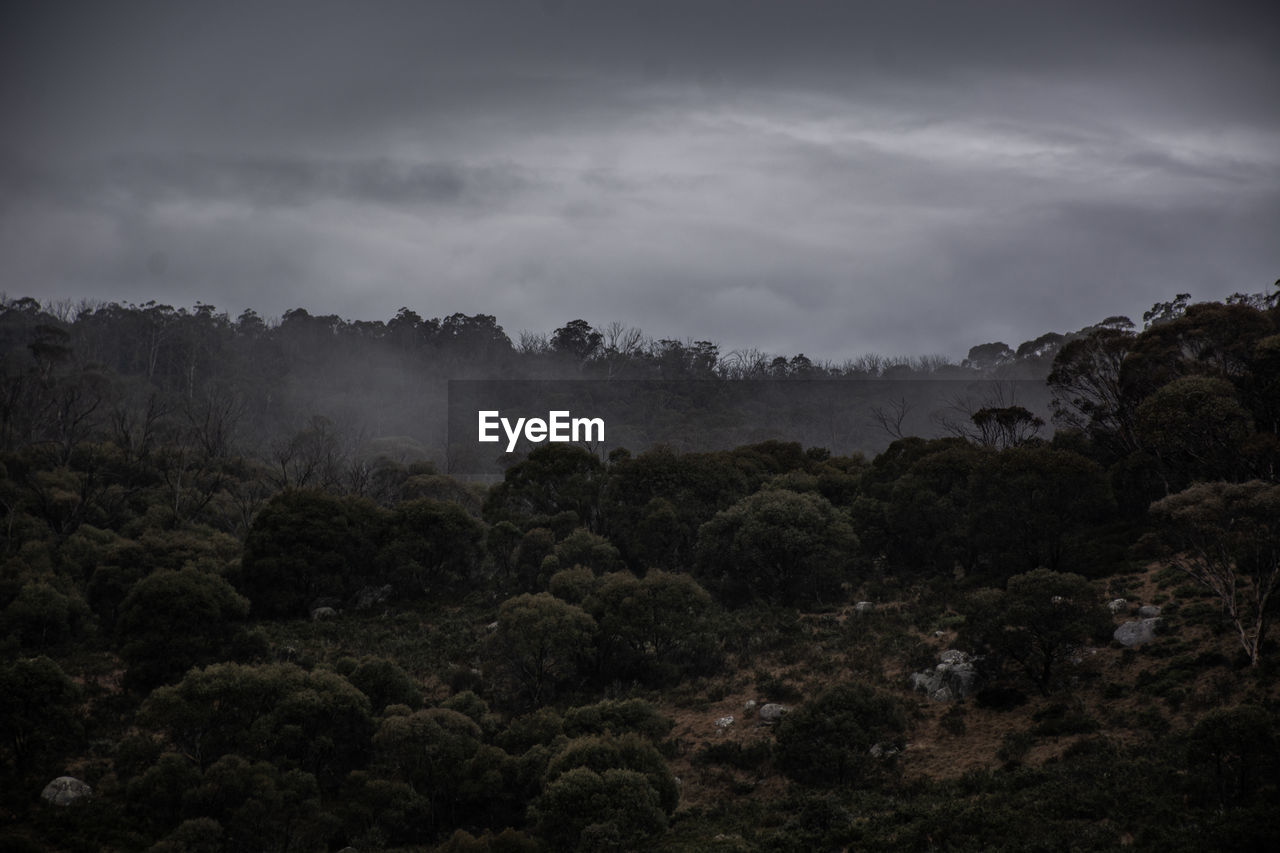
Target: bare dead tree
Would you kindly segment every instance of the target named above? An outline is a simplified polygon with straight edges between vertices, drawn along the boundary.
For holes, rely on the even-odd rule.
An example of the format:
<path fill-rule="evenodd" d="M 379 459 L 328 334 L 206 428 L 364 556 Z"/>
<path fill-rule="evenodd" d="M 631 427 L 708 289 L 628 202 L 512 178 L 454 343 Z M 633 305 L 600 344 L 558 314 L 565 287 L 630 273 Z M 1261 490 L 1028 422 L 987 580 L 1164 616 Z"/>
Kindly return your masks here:
<path fill-rule="evenodd" d="M 906 437 L 903 430 L 903 424 L 911 407 L 905 397 L 900 397 L 881 406 L 871 406 L 872 417 L 886 435 L 895 440 Z"/>

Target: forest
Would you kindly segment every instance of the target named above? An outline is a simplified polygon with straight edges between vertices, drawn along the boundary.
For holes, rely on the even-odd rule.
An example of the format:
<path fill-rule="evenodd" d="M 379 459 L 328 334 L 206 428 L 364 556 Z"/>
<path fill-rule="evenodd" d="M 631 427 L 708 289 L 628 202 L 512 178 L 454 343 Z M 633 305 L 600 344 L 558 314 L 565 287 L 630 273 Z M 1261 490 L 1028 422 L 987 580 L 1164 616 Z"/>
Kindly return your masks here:
<path fill-rule="evenodd" d="M 17 851 L 679 851 L 1280 850 L 1280 652 L 1272 628 L 1280 587 L 1280 282 L 1269 291 L 1198 304 L 1182 293 L 1134 321 L 1114 316 L 1082 329 L 975 345 L 965 359 L 865 357 L 840 364 L 650 337 L 618 322 L 599 329 L 582 320 L 512 340 L 493 315 L 423 317 L 406 307 L 385 323 L 292 311 L 277 320 L 196 307 L 0 299 L 0 848 Z M 864 414 L 877 442 L 863 451 L 813 441 L 807 414 L 717 447 L 545 445 L 514 454 L 496 477 L 465 477 L 446 439 L 449 380 L 747 383 L 944 381 L 998 392 L 960 400 L 919 430 L 907 398 L 888 395 Z M 1026 382 L 1044 391 L 1045 410 L 997 390 Z"/>

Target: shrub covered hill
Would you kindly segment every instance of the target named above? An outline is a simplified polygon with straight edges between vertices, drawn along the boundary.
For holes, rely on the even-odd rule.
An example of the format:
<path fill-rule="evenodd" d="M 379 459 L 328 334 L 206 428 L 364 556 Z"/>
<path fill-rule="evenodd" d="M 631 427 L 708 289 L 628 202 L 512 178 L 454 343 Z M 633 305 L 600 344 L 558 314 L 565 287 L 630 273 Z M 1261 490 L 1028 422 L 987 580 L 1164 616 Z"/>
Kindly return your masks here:
<path fill-rule="evenodd" d="M 411 311 L 372 325 L 291 312 L 279 323 L 157 306 L 42 306 L 32 300 L 5 301 L 0 317 L 4 378 L 0 400 L 0 849 L 20 851 L 659 851 L 1280 849 L 1280 650 L 1268 629 L 1280 594 L 1280 313 L 1272 296 L 1190 305 L 1184 296 L 1152 309 L 1141 332 L 1122 318 L 1022 345 L 976 347 L 967 363 L 824 365 L 738 354 L 574 323 L 514 346 L 490 316 L 424 321 Z M 432 435 L 379 443 L 346 431 L 345 406 L 367 406 L 363 393 L 487 369 L 538 375 L 787 376 L 846 370 L 1039 371 L 1054 396 L 1054 430 L 1012 406 L 979 409 L 944 437 L 893 436 L 871 457 L 774 440 L 698 453 L 659 447 L 600 456 L 565 444 L 531 451 L 493 485 L 459 482 L 428 461 Z M 410 435 L 389 407 L 366 435 Z"/>

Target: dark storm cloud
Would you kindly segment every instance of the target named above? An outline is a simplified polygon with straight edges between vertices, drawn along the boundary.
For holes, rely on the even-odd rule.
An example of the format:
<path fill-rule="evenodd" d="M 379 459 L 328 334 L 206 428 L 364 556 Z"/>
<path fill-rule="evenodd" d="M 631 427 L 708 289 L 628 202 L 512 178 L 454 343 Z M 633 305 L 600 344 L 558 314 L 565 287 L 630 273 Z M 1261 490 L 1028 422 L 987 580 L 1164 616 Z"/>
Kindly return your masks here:
<path fill-rule="evenodd" d="M 401 304 L 425 313 L 492 312 L 510 329 L 549 329 L 580 315 L 599 325 L 617 319 L 660 336 L 712 338 L 724 344 L 838 359 L 862 352 L 963 354 L 970 344 L 1070 330 L 1115 313 L 1135 313 L 1182 290 L 1206 299 L 1264 287 L 1280 273 L 1280 124 L 1277 19 L 1263 4 L 939 2 L 459 2 L 43 3 L 6 7 L 0 63 L 0 289 L 44 297 L 152 298 L 274 313 L 298 305 L 359 318 L 390 317 Z"/>

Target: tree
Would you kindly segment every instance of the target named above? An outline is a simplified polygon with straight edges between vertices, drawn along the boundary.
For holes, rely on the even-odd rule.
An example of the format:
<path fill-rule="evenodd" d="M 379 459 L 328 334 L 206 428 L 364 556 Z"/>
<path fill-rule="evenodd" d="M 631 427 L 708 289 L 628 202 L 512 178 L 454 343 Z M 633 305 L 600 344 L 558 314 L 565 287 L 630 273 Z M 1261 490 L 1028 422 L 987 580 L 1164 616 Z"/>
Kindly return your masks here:
<path fill-rule="evenodd" d="M 882 763 L 870 753 L 878 743 L 901 747 L 901 737 L 906 729 L 906 716 L 900 703 L 894 698 L 867 685 L 855 682 L 848 682 L 829 688 L 783 717 L 777 728 L 778 763 L 785 774 L 802 783 L 822 787 L 865 787 L 881 777 Z"/>
<path fill-rule="evenodd" d="M 1169 551 L 1164 560 L 1219 597 L 1225 615 L 1235 629 L 1243 649 L 1253 666 L 1259 665 L 1267 632 L 1276 603 L 1274 595 L 1280 582 L 1280 486 L 1252 480 L 1242 484 L 1220 482 L 1199 484 L 1151 504 L 1151 514 L 1160 526 L 1159 536 Z"/>
<path fill-rule="evenodd" d="M 39 759 L 52 752 L 78 728 L 79 689 L 55 662 L 47 657 L 41 656 L 36 658 L 20 659 L 0 665 L 0 742 L 9 754 L 9 763 L 20 777 L 34 769 Z"/>
<path fill-rule="evenodd" d="M 238 591 L 250 598 L 255 615 L 270 617 L 305 616 L 318 597 L 346 597 L 379 578 L 372 576 L 370 554 L 376 554 L 382 541 L 386 522 L 385 513 L 366 499 L 339 498 L 315 491 L 295 490 L 279 494 L 259 514 L 249 534 L 242 563 L 231 577 Z"/>
<path fill-rule="evenodd" d="M 588 567 L 598 574 L 614 572 L 624 568 L 617 549 L 604 537 L 590 532 L 580 527 L 555 546 L 555 554 L 561 566 L 568 567 L 579 565 Z"/>
<path fill-rule="evenodd" d="M 604 531 L 635 570 L 657 567 L 668 570 L 686 569 L 692 563 L 699 527 L 720 511 L 726 509 L 750 491 L 747 477 L 727 453 L 678 453 L 670 448 L 659 446 L 633 457 L 620 459 L 611 466 L 603 500 Z"/>
<path fill-rule="evenodd" d="M 381 712 L 387 705 L 402 704 L 411 707 L 417 707 L 422 701 L 421 693 L 416 683 L 401 667 L 392 660 L 376 658 L 360 662 L 347 676 L 348 681 L 368 697 L 375 712 Z"/>
<path fill-rule="evenodd" d="M 236 643 L 243 635 L 243 623 L 249 612 L 249 602 L 221 577 L 191 569 L 177 571 L 158 571 L 139 581 L 122 602 L 116 628 L 120 641 L 120 652 L 128 666 L 127 680 L 133 685 L 148 687 L 173 680 L 191 668 L 229 659 L 234 656 Z"/>
<path fill-rule="evenodd" d="M 223 756 L 234 752 L 247 758 L 267 760 L 285 767 L 296 767 L 317 776 L 323 786 L 332 786 L 366 757 L 373 729 L 368 698 L 337 674 L 319 669 L 309 672 L 291 664 L 246 665 L 223 663 L 190 671 L 178 684 L 153 690 L 139 712 L 139 723 L 164 733 L 175 749 L 203 770 Z"/>
<path fill-rule="evenodd" d="M 1034 440 L 1040 430 L 1045 424 L 1044 420 L 1020 405 L 1000 407 L 984 407 L 973 413 L 970 418 L 978 430 L 977 440 L 983 446 L 999 448 L 1005 448 L 1023 445 Z"/>
<path fill-rule="evenodd" d="M 534 707 L 544 704 L 560 686 L 578 674 L 579 662 L 594 639 L 596 624 L 586 612 L 547 593 L 524 594 L 503 602 L 499 610 L 497 624 L 490 647 L 491 654 L 510 683 L 509 691 L 514 701 Z"/>
<path fill-rule="evenodd" d="M 964 545 L 973 549 L 976 563 L 985 563 L 991 576 L 1002 581 L 1010 575 L 1042 566 L 1056 571 L 1071 565 L 1081 536 L 1090 526 L 1108 519 L 1115 505 L 1107 475 L 1096 463 L 1075 453 L 1046 447 L 1021 447 L 1001 451 L 973 469 L 967 494 L 968 527 Z"/>
<path fill-rule="evenodd" d="M 651 841 L 667 829 L 667 819 L 658 801 L 658 796 L 643 774 L 624 769 L 607 769 L 602 773 L 580 766 L 565 773 L 549 784 L 534 806 L 533 812 L 538 822 L 538 830 L 556 850 L 588 852 L 638 849 L 642 842 Z"/>
<path fill-rule="evenodd" d="M 484 526 L 457 504 L 424 499 L 398 504 L 390 514 L 388 542 L 378 557 L 384 563 L 386 574 L 402 592 L 420 594 L 441 588 L 457 588 L 468 581 L 480 564 L 483 554 Z"/>
<path fill-rule="evenodd" d="M 593 357 L 602 347 L 604 336 L 591 328 L 585 320 L 578 319 L 569 322 L 564 326 L 555 330 L 550 342 L 551 350 L 582 363 Z"/>
<path fill-rule="evenodd" d="M 859 543 L 847 519 L 824 498 L 814 494 L 801 494 L 780 489 L 771 489 L 752 494 L 703 525 L 698 534 L 696 557 L 698 569 L 710 587 L 727 600 L 740 602 L 756 598 L 788 605 L 800 602 L 818 603 L 830 598 L 844 578 Z"/>
<path fill-rule="evenodd" d="M 526 459 L 508 469 L 504 481 L 493 488 L 484 506 L 484 516 L 491 524 L 506 520 L 518 523 L 537 516 L 551 516 L 568 511 L 576 514 L 578 524 L 593 532 L 598 526 L 600 493 L 604 478 L 604 466 L 596 456 L 582 447 L 560 444 L 549 444 L 532 450 Z"/>
<path fill-rule="evenodd" d="M 1280 780 L 1280 739 L 1275 718 L 1260 707 L 1246 704 L 1231 708 L 1213 709 L 1197 722 L 1187 737 L 1186 758 L 1189 785 L 1196 800 L 1216 811 L 1225 811 L 1256 803 L 1269 809 Z"/>
<path fill-rule="evenodd" d="M 969 567 L 973 562 L 968 525 L 970 480 L 978 468 L 990 462 L 993 455 L 962 441 L 920 457 L 892 483 L 887 502 L 880 504 L 861 503 L 857 508 L 860 535 L 867 531 L 869 542 L 882 545 L 885 558 L 894 571 L 901 574 L 949 575 L 957 563 Z"/>
<path fill-rule="evenodd" d="M 1099 602 L 1097 594 L 1087 580 L 1076 574 L 1055 572 L 1043 568 L 1009 578 L 1005 591 L 985 590 L 971 596 L 966 609 L 965 635 L 974 646 L 993 658 L 995 664 L 1011 659 L 1043 693 L 1049 693 L 1054 686 L 1063 662 L 1075 648 L 1087 640 L 1105 636 L 1111 626 L 1109 615 Z"/>
<path fill-rule="evenodd" d="M 1136 336 L 1127 318 L 1114 318 L 1117 322 L 1105 322 L 1068 342 L 1059 350 L 1047 380 L 1054 394 L 1052 403 L 1055 420 L 1059 425 L 1081 429 L 1118 458 L 1138 448 L 1132 429 L 1132 404 L 1121 389 L 1121 365 L 1132 347 Z"/>
<path fill-rule="evenodd" d="M 460 790 L 466 781 L 470 761 L 481 747 L 481 729 L 475 722 L 459 712 L 441 708 L 431 708 L 402 716 L 389 716 L 381 722 L 373 741 L 378 764 L 389 772 L 394 779 L 408 783 L 413 790 L 427 797 L 435 810 L 452 811 L 458 803 Z"/>
<path fill-rule="evenodd" d="M 656 793 L 658 806 L 668 815 L 673 813 L 679 801 L 679 789 L 677 781 L 656 747 L 645 739 L 635 734 L 628 733 L 617 737 L 597 736 L 583 736 L 570 741 L 551 760 L 545 773 L 548 784 L 577 768 L 586 768 L 602 774 L 612 769 L 621 769 L 641 774 L 650 788 Z"/>
<path fill-rule="evenodd" d="M 202 782 L 185 796 L 187 810 L 214 821 L 224 829 L 225 849 L 282 851 L 323 848 L 325 836 L 334 829 L 333 818 L 322 809 L 319 787 L 313 774 L 297 769 L 286 769 L 266 761 L 250 761 L 239 755 L 225 755 L 204 771 Z"/>
<path fill-rule="evenodd" d="M 1185 376 L 1174 380 L 1154 391 L 1136 408 L 1136 431 L 1145 449 L 1156 457 L 1164 476 L 1166 489 L 1183 487 L 1193 480 L 1229 479 L 1238 466 L 1242 447 L 1252 428 L 1252 417 L 1237 400 L 1235 389 L 1226 380 L 1205 376 Z"/>
<path fill-rule="evenodd" d="M 1014 352 L 1005 342 L 994 342 L 975 346 L 970 349 L 962 365 L 980 370 L 988 370 L 1010 362 L 1014 359 Z"/>
<path fill-rule="evenodd" d="M 653 570 L 642 579 L 625 571 L 605 576 L 592 596 L 589 606 L 600 625 L 601 648 L 614 652 L 613 660 L 605 665 L 615 676 L 630 672 L 650 683 L 671 683 L 686 674 L 706 667 L 717 658 L 715 635 L 708 628 L 712 597 L 688 575 Z"/>
<path fill-rule="evenodd" d="M 23 646 L 33 648 L 44 648 L 64 642 L 79 632 L 81 626 L 88 616 L 88 608 L 74 591 L 68 596 L 46 581 L 32 580 L 23 584 L 17 595 L 3 611 L 2 622 L 4 630 L 16 637 Z"/>

